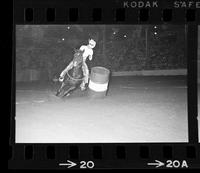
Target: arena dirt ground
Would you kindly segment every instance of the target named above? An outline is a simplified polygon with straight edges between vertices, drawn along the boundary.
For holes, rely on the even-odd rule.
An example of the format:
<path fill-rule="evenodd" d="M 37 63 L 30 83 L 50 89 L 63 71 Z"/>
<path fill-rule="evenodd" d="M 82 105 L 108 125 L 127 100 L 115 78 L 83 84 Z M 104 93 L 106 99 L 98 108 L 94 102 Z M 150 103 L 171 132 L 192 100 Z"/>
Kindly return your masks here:
<path fill-rule="evenodd" d="M 67 98 L 62 99 L 58 98 L 54 95 L 57 84 L 51 83 L 33 83 L 29 84 L 17 83 L 16 88 L 16 142 L 19 143 L 115 143 L 125 142 L 130 143 L 135 142 L 188 142 L 187 100 L 187 90 L 186 77 L 180 76 L 172 77 L 111 77 L 108 94 L 104 99 L 95 99 L 88 96 L 87 90 L 81 93 L 80 88 Z"/>

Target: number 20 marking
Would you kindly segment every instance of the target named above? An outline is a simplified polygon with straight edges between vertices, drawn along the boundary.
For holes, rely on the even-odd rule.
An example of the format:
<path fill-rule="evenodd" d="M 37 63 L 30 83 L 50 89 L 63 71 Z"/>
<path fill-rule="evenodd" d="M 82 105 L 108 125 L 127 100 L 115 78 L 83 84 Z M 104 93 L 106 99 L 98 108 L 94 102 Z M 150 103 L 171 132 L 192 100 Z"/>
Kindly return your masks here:
<path fill-rule="evenodd" d="M 93 161 L 86 161 L 88 162 L 84 161 L 81 161 L 80 164 L 81 164 L 80 168 L 85 169 L 89 168 L 90 169 L 94 168 L 94 164 L 95 165 Z"/>

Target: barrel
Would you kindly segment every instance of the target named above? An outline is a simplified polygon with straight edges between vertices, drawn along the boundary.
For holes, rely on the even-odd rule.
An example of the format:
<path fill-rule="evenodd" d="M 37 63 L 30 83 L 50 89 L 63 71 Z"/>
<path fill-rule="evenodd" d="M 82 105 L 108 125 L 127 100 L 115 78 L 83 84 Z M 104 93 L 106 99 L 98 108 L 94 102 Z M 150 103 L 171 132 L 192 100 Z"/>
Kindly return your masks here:
<path fill-rule="evenodd" d="M 108 69 L 103 67 L 97 66 L 98 67 L 93 67 L 91 70 L 90 78 L 88 88 L 89 86 L 89 96 L 93 98 L 100 98 L 105 97 L 107 93 L 109 80 L 110 72 Z"/>

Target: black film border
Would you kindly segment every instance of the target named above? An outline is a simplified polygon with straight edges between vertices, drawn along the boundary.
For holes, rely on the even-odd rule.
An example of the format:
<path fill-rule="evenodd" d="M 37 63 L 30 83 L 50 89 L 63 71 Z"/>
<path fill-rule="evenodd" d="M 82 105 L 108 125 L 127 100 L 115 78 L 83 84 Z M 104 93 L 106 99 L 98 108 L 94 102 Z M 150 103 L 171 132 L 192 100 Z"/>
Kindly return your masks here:
<path fill-rule="evenodd" d="M 61 0 L 58 4 L 58 1 L 35 1 L 20 0 L 14 1 L 13 12 L 13 29 L 17 23 L 22 25 L 31 24 L 31 25 L 38 24 L 159 24 L 186 25 L 187 33 L 187 49 L 186 53 L 188 58 L 188 123 L 189 143 L 158 143 L 110 144 L 23 144 L 14 144 L 15 126 L 15 119 L 14 115 L 15 109 L 14 104 L 11 105 L 11 111 L 9 119 L 9 128 L 8 167 L 11 169 L 23 168 L 24 169 L 36 168 L 59 169 L 58 163 L 68 159 L 77 163 L 83 160 L 93 160 L 95 164 L 95 168 L 151 168 L 146 164 L 156 159 L 161 161 L 174 160 L 182 161 L 185 160 L 190 164 L 189 168 L 199 168 L 200 153 L 200 149 L 198 141 L 197 102 L 197 42 L 198 26 L 200 23 L 200 10 L 196 8 L 173 8 L 173 1 L 169 1 L 161 0 L 158 8 L 124 8 L 123 1 L 117 0 L 111 0 L 107 2 L 95 1 L 88 0 L 87 3 L 79 0 L 67 1 Z M 14 56 L 15 48 L 15 29 L 13 33 L 12 54 L 12 74 L 15 74 L 15 60 Z M 15 75 L 12 75 L 12 83 L 11 102 L 15 104 Z"/>

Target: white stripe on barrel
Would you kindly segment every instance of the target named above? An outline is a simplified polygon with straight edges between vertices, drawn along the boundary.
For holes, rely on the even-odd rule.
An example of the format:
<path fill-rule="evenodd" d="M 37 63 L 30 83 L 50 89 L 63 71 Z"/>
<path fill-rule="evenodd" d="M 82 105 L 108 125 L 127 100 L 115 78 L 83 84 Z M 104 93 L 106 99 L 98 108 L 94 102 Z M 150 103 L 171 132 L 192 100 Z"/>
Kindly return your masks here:
<path fill-rule="evenodd" d="M 101 67 L 97 66 L 99 67 L 94 67 L 91 69 L 91 73 L 90 77 L 89 86 L 88 86 L 90 90 L 90 96 L 92 96 L 96 97 L 98 94 L 98 98 L 100 96 L 105 96 L 108 88 L 109 79 L 110 71 L 107 69 L 103 67 Z"/>
<path fill-rule="evenodd" d="M 103 84 L 94 83 L 94 82 L 90 80 L 89 84 L 89 88 L 94 91 L 99 92 L 103 92 L 107 90 L 108 86 L 108 82 Z"/>

